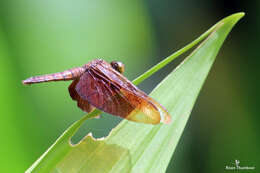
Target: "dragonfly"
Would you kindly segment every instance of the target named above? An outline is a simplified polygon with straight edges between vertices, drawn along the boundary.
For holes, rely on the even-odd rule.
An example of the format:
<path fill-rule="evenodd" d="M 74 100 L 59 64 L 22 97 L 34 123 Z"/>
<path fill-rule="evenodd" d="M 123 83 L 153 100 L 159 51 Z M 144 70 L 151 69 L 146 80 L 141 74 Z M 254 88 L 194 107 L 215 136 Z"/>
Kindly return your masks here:
<path fill-rule="evenodd" d="M 77 106 L 85 112 L 91 112 L 96 108 L 105 112 L 131 121 L 149 124 L 157 124 L 161 122 L 167 124 L 171 122 L 171 117 L 167 110 L 155 100 L 139 89 L 123 75 L 124 70 L 124 66 L 123 62 L 113 61 L 109 63 L 101 59 L 96 59 L 80 67 L 78 67 L 66 70 L 62 72 L 31 77 L 21 82 L 25 85 L 54 81 L 63 81 L 72 80 L 72 82 L 68 88 L 71 98 L 77 102 Z"/>

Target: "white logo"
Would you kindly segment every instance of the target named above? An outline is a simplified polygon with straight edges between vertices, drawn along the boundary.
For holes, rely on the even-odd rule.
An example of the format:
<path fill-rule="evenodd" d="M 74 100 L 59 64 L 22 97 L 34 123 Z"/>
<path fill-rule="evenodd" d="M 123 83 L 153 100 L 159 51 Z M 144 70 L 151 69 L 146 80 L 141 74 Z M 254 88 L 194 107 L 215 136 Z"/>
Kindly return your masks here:
<path fill-rule="evenodd" d="M 226 165 L 225 168 L 227 170 L 254 170 L 255 168 L 255 166 L 242 166 L 238 165 L 240 164 L 240 161 L 239 160 L 235 160 L 235 163 L 231 163 L 231 165 L 236 165 L 234 166 Z"/>

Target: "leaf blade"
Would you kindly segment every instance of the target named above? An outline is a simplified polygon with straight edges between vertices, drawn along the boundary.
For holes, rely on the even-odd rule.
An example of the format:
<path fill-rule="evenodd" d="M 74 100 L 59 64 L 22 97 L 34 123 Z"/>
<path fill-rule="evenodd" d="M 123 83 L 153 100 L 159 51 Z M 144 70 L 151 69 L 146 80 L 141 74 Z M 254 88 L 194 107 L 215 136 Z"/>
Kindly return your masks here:
<path fill-rule="evenodd" d="M 172 117 L 173 122 L 176 122 L 169 126 L 161 124 L 157 126 L 153 127 L 141 125 L 134 125 L 129 122 L 123 121 L 129 126 L 124 128 L 125 132 L 120 129 L 121 135 L 118 135 L 118 138 L 115 137 L 114 142 L 119 141 L 121 137 L 129 133 L 130 130 L 139 131 L 146 136 L 145 132 L 149 131 L 152 133 L 147 134 L 147 138 L 154 134 L 155 141 L 152 145 L 150 140 L 141 157 L 136 162 L 132 160 L 134 165 L 132 165 L 132 172 L 164 172 L 166 169 L 169 161 L 174 150 L 170 149 L 176 147 L 178 141 L 187 121 L 200 89 L 205 79 L 224 40 L 234 24 L 244 15 L 239 13 L 219 23 L 216 27 L 214 32 L 195 50 L 193 52 L 179 67 L 157 86 L 151 94 L 152 97 L 157 98 L 159 102 L 167 108 L 170 113 L 177 112 L 176 114 L 181 116 Z M 128 146 L 128 142 L 124 142 L 123 146 L 124 146 L 130 150 L 130 155 L 132 149 L 136 155 L 137 148 L 142 148 L 142 145 Z M 160 153 L 160 147 L 158 147 L 158 152 L 153 151 L 156 146 L 163 146 L 165 145 L 171 145 L 165 151 Z M 159 158 L 155 161 L 154 159 L 146 168 L 143 163 L 147 162 L 147 158 Z M 179 85 L 169 87 L 168 83 L 174 83 Z M 139 138 L 136 131 L 135 136 L 138 136 L 134 139 L 130 138 L 135 141 Z M 175 102 L 168 102 L 172 97 Z M 174 132 L 172 136 L 168 137 L 171 132 Z M 171 142 L 170 139 L 175 139 L 175 142 Z M 195 87 L 195 83 L 199 83 L 197 87 Z M 186 100 L 185 106 L 182 102 Z M 183 91 L 183 86 L 187 87 Z M 165 140 L 165 144 L 161 142 Z M 162 166 L 158 166 L 160 162 Z M 184 100 L 186 95 L 187 99 Z M 204 58 L 208 56 L 208 59 Z"/>

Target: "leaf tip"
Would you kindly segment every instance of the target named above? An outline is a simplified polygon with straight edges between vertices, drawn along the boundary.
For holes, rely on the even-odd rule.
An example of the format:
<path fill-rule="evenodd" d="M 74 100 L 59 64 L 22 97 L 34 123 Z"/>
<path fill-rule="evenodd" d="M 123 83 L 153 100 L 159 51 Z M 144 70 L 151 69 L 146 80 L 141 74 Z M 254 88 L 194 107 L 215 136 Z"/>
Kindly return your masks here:
<path fill-rule="evenodd" d="M 244 12 L 239 12 L 234 14 L 233 14 L 227 17 L 229 19 L 234 23 L 235 23 L 241 19 L 245 14 Z"/>
<path fill-rule="evenodd" d="M 245 12 L 240 12 L 233 14 L 232 17 L 236 18 L 238 20 L 244 16 L 245 14 Z"/>

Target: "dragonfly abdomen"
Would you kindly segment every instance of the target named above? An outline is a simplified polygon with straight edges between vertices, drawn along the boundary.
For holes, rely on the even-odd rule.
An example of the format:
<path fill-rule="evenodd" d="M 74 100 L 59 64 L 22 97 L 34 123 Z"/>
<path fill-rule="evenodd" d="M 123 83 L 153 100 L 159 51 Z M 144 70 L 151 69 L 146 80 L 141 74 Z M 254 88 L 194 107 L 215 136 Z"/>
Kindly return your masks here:
<path fill-rule="evenodd" d="M 84 68 L 80 67 L 75 68 L 71 69 L 65 71 L 56 73 L 43 75 L 31 77 L 27 79 L 22 81 L 24 85 L 30 84 L 46 82 L 53 81 L 58 81 L 73 80 L 79 77 L 84 72 Z"/>

